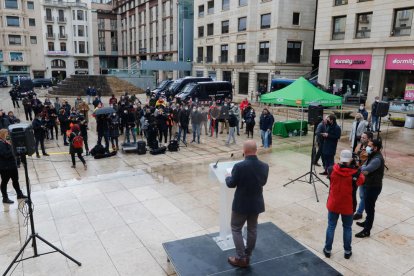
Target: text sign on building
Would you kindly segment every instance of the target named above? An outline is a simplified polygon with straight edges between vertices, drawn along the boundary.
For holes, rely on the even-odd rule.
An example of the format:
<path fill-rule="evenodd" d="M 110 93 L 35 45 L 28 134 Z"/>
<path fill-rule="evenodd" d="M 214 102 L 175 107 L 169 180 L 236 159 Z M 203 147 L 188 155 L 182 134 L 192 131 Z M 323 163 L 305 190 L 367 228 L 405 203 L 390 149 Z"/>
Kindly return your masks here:
<path fill-rule="evenodd" d="M 414 54 L 390 54 L 386 56 L 386 64 L 385 66 L 386 70 L 414 70 Z"/>
<path fill-rule="evenodd" d="M 410 83 L 406 85 L 406 87 L 404 97 L 405 100 L 414 100 L 414 84 L 412 83 Z"/>
<path fill-rule="evenodd" d="M 370 55 L 331 55 L 330 58 L 330 68 L 333 69 L 371 69 L 372 60 L 372 56 Z"/>

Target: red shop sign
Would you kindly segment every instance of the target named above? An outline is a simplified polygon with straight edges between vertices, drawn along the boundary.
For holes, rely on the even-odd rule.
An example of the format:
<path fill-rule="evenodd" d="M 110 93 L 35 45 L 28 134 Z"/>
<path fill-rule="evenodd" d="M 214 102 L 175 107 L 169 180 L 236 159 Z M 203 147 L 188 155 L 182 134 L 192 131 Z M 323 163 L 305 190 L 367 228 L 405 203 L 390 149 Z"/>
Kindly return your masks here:
<path fill-rule="evenodd" d="M 372 56 L 370 55 L 331 55 L 330 58 L 330 68 L 333 69 L 371 69 L 372 60 Z"/>
<path fill-rule="evenodd" d="M 414 54 L 390 54 L 386 56 L 386 64 L 385 66 L 386 70 L 414 70 Z"/>

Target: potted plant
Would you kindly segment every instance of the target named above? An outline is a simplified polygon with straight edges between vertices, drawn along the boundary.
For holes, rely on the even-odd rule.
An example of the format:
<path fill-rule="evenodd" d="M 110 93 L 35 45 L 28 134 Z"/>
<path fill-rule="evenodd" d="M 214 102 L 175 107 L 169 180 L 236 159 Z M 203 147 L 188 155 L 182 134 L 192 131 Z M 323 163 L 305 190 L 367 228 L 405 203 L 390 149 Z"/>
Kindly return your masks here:
<path fill-rule="evenodd" d="M 393 126 L 399 127 L 403 127 L 405 123 L 405 118 L 397 117 L 390 117 L 389 119 Z"/>

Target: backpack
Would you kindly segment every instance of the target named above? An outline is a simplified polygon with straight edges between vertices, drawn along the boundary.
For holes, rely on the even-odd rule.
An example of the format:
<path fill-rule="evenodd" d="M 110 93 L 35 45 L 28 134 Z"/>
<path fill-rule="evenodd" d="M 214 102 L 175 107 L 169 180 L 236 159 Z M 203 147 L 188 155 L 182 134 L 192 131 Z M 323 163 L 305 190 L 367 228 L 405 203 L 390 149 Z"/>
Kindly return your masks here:
<path fill-rule="evenodd" d="M 179 150 L 179 144 L 177 140 L 171 140 L 169 144 L 168 145 L 168 150 L 171 152 L 175 152 Z"/>
<path fill-rule="evenodd" d="M 76 149 L 82 149 L 83 147 L 84 140 L 82 136 L 81 135 L 77 135 L 73 138 L 72 142 L 73 148 Z"/>

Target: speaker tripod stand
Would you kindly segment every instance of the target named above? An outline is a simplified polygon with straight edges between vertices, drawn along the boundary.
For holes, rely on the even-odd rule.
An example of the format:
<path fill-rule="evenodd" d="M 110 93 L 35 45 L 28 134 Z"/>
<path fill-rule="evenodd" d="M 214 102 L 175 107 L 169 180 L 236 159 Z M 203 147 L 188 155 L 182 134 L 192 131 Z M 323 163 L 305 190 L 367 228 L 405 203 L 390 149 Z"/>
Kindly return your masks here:
<path fill-rule="evenodd" d="M 327 187 L 329 186 L 322 180 L 318 177 L 314 171 L 314 162 L 315 144 L 316 128 L 316 124 L 314 125 L 313 140 L 311 154 L 311 163 L 309 172 L 306 173 L 294 179 L 283 185 L 283 187 L 284 187 L 297 181 L 308 183 L 308 184 L 313 185 L 317 202 L 319 202 L 319 200 L 317 192 L 315 183 L 317 182 L 321 182 L 323 184 Z M 307 180 L 307 176 L 309 177 Z"/>
<path fill-rule="evenodd" d="M 26 148 L 16 148 L 20 156 L 21 163 L 23 163 L 25 174 L 26 185 L 27 191 L 27 197 L 26 203 L 28 206 L 29 212 L 31 233 L 22 247 L 18 253 L 10 264 L 2 276 L 6 276 L 7 274 L 15 263 L 18 263 L 27 259 L 35 258 L 44 255 L 56 252 L 58 252 L 75 263 L 79 266 L 81 266 L 81 263 L 70 256 L 49 242 L 43 238 L 37 233 L 35 232 L 35 228 L 33 214 L 33 210 L 32 206 L 29 179 L 27 165 L 26 152 Z M 39 254 L 37 247 L 36 239 L 38 239 L 46 244 L 54 250 L 49 252 Z M 30 257 L 25 258 L 18 260 L 27 246 L 32 241 L 33 252 L 34 250 L 34 255 Z"/>

